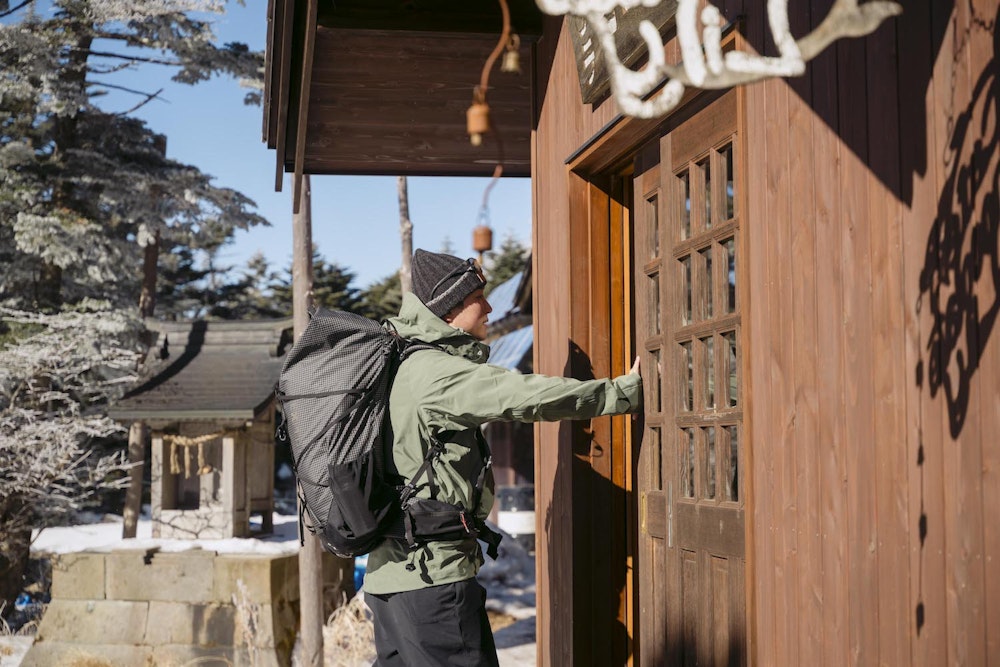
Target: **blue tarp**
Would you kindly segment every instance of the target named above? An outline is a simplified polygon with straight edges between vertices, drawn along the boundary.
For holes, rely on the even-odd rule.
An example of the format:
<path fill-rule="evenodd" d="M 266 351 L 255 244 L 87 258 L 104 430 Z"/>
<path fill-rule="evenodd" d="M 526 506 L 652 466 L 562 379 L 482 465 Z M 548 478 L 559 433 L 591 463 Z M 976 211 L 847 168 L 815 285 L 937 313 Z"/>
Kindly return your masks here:
<path fill-rule="evenodd" d="M 517 369 L 526 355 L 531 352 L 533 341 L 533 326 L 529 325 L 508 333 L 498 338 L 490 344 L 491 350 L 488 363 L 513 370 Z"/>

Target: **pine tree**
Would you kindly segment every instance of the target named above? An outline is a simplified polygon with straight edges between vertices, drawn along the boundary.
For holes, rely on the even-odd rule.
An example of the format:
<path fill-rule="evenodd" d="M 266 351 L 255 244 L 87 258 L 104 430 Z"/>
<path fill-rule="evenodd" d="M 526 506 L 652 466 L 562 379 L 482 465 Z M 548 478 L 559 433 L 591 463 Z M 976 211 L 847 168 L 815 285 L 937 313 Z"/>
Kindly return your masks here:
<path fill-rule="evenodd" d="M 207 269 L 199 268 L 199 253 L 188 245 L 180 244 L 172 244 L 168 247 L 161 247 L 158 272 L 157 293 L 157 317 L 169 320 L 187 319 L 201 307 L 203 302 L 202 285 L 208 273 Z"/>
<path fill-rule="evenodd" d="M 277 274 L 271 271 L 268 262 L 262 253 L 258 252 L 250 258 L 240 278 L 235 281 L 223 284 L 215 291 L 216 301 L 207 309 L 207 317 L 211 319 L 241 320 L 246 319 L 269 319 L 289 316 L 290 312 L 275 297 L 271 292 L 271 286 L 279 281 Z"/>
<path fill-rule="evenodd" d="M 371 285 L 361 292 L 362 307 L 362 314 L 377 321 L 381 321 L 389 317 L 396 316 L 399 312 L 402 300 L 401 281 L 397 272 Z"/>
<path fill-rule="evenodd" d="M 510 232 L 504 239 L 499 250 L 486 253 L 485 261 L 485 272 L 489 282 L 485 291 L 487 295 L 496 287 L 508 280 L 525 269 L 525 264 L 531 252 Z"/>
<path fill-rule="evenodd" d="M 356 275 L 348 269 L 327 261 L 314 246 L 312 259 L 313 267 L 313 303 L 318 307 L 357 313 L 361 312 L 361 290 L 351 285 Z M 270 286 L 274 307 L 278 312 L 290 316 L 292 311 L 292 270 L 289 266 L 284 272 L 283 276 L 273 281 Z"/>

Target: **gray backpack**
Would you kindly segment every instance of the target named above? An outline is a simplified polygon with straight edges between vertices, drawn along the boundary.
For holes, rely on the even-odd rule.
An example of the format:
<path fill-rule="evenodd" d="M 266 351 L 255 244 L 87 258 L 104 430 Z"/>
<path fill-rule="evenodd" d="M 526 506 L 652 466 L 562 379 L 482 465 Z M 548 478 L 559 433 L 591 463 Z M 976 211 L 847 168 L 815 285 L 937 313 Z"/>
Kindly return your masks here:
<path fill-rule="evenodd" d="M 405 540 L 411 548 L 426 540 L 457 540 L 475 536 L 489 543 L 491 555 L 495 557 L 499 536 L 475 518 L 475 510 L 490 463 L 488 448 L 481 436 L 477 437 L 485 464 L 477 482 L 474 507 L 468 509 L 434 500 L 415 497 L 418 480 L 425 475 L 433 491 L 433 461 L 443 450 L 444 433 L 428 450 L 424 462 L 413 479 L 408 481 L 386 473 L 384 445 L 390 388 L 397 369 L 411 353 L 438 347 L 401 338 L 391 327 L 351 313 L 318 309 L 284 361 L 275 393 L 281 413 L 276 437 L 290 446 L 299 491 L 300 524 L 318 536 L 324 549 L 344 558 L 368 553 L 387 538 Z"/>

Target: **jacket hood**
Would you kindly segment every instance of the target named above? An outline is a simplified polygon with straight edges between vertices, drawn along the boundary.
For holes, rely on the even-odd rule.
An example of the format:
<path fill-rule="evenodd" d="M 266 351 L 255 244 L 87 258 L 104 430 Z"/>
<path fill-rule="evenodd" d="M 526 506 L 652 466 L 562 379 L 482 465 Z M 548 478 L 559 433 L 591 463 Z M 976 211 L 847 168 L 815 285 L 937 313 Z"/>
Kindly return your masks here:
<path fill-rule="evenodd" d="M 478 363 L 485 363 L 491 348 L 463 330 L 452 326 L 433 313 L 412 293 L 405 293 L 403 298 L 399 316 L 387 320 L 401 337 L 439 345 L 452 354 L 463 357 Z"/>

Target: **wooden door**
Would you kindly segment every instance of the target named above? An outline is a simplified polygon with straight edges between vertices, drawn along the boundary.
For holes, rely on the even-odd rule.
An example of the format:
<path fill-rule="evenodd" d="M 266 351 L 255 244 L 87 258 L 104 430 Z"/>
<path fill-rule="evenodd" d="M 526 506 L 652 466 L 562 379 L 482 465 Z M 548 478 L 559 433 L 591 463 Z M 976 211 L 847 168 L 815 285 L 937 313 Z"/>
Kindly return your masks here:
<path fill-rule="evenodd" d="M 747 659 L 744 511 L 746 500 L 742 377 L 743 343 L 740 296 L 745 222 L 740 218 L 743 183 L 737 127 L 737 92 L 731 92 L 668 126 L 666 133 L 640 151 L 635 161 L 633 192 L 635 225 L 634 268 L 637 337 L 646 384 L 644 432 L 634 465 L 639 504 L 637 591 L 640 665 L 746 665 Z"/>

